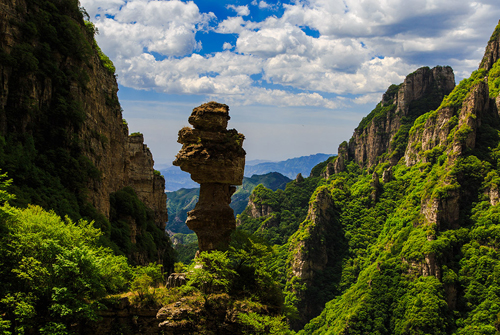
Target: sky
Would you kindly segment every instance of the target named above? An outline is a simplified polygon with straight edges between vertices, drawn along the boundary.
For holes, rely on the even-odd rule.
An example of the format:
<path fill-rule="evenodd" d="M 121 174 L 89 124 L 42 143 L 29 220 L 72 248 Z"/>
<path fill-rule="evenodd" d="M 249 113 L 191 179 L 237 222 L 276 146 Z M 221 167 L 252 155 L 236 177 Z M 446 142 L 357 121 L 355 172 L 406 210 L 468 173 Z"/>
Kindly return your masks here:
<path fill-rule="evenodd" d="M 115 64 L 119 88 L 118 96 L 131 132 L 142 132 L 158 167 L 170 166 L 181 146 L 176 142 L 178 130 L 189 125 L 187 121 L 192 109 L 210 100 L 230 105 L 230 126 L 245 135 L 244 147 L 247 152 L 247 160 L 262 159 L 276 161 L 319 153 L 336 154 L 339 143 L 350 138 L 359 121 L 374 108 L 389 85 L 402 83 L 406 75 L 423 66 L 450 65 L 454 70 L 457 83 L 478 67 L 488 40 L 500 18 L 500 0 L 256 0 L 190 0 L 79 0 L 98 30 L 96 40 L 103 51 Z"/>

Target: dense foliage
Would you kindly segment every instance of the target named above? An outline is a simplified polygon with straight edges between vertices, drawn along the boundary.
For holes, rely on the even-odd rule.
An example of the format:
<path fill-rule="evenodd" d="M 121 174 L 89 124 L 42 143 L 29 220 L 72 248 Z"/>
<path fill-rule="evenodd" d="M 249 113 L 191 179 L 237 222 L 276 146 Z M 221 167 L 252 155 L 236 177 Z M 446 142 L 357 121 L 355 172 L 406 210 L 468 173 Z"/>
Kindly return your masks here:
<path fill-rule="evenodd" d="M 488 97 L 498 99 L 499 60 L 489 72 L 478 70 L 458 85 L 434 111 L 437 96 L 430 96 L 415 103 L 387 152 L 379 158 L 379 163 L 369 168 L 361 168 L 353 161 L 347 162 L 345 171 L 330 176 L 327 181 L 319 178 L 327 163 L 318 165 L 303 183 L 312 185 L 298 194 L 286 193 L 299 185 L 291 182 L 285 191 L 274 192 L 257 186 L 251 198 L 256 207 L 269 206 L 272 210 L 263 216 L 255 215 L 249 206 L 240 216 L 241 228 L 264 238 L 272 244 L 277 253 L 270 263 L 280 280 L 288 303 L 304 309 L 304 300 L 320 302 L 322 297 L 330 299 L 319 316 L 311 320 L 299 333 L 307 334 L 497 334 L 500 330 L 500 308 L 498 236 L 500 213 L 497 193 L 500 182 L 500 120 L 493 109 L 479 115 L 460 111 L 469 97 L 483 87 L 489 88 Z M 285 213 L 303 210 L 309 206 L 314 213 L 316 194 L 326 189 L 332 204 L 328 222 L 311 221 L 304 212 L 296 216 L 293 227 L 288 234 L 283 234 L 282 219 Z M 314 258 L 323 243 L 329 245 L 325 265 L 312 270 L 313 279 L 304 280 L 295 276 L 292 270 L 294 255 L 302 252 L 306 260 Z M 440 125 L 449 135 L 426 151 L 421 150 L 423 135 L 443 111 L 452 114 L 448 123 Z M 404 158 L 392 166 L 388 158 L 396 151 L 401 158 L 409 144 L 418 156 L 415 164 L 406 164 Z M 382 102 L 374 112 L 359 125 L 358 130 L 368 127 L 387 116 Z M 475 137 L 475 145 L 466 147 L 472 133 Z M 481 117 L 476 129 L 472 120 Z M 322 224 L 322 230 L 313 225 Z M 299 197 L 308 200 L 297 201 Z"/>
<path fill-rule="evenodd" d="M 237 215 L 241 213 L 246 207 L 248 203 L 248 200 L 252 192 L 257 185 L 261 184 L 267 188 L 275 191 L 279 189 L 285 189 L 287 183 L 291 181 L 290 179 L 281 174 L 277 172 L 272 172 L 262 175 L 254 175 L 250 178 L 244 177 L 242 185 L 237 187 L 236 191 L 232 197 L 230 206 L 234 210 L 234 214 Z"/>
<path fill-rule="evenodd" d="M 110 238 L 114 245 L 116 245 L 115 251 L 128 256 L 132 263 L 142 263 L 136 256 L 139 254 L 149 260 L 159 262 L 168 270 L 172 269 L 174 257 L 170 241 L 163 230 L 155 224 L 154 213 L 139 200 L 135 191 L 130 187 L 126 187 L 110 195 L 110 219 L 111 223 L 110 228 Z M 132 240 L 132 225 L 134 228 L 134 237 Z"/>
<path fill-rule="evenodd" d="M 269 207 L 272 211 L 271 215 L 254 218 L 251 214 L 251 206 L 247 207 L 238 217 L 240 224 L 239 228 L 250 233 L 254 233 L 273 244 L 283 244 L 298 229 L 299 225 L 305 218 L 307 214 L 309 200 L 315 189 L 322 180 L 317 177 L 310 177 L 301 182 L 293 181 L 287 184 L 285 190 L 278 189 L 277 191 L 273 191 L 267 188 L 262 185 L 258 185 L 254 190 L 250 199 L 255 205 L 260 206 L 264 205 Z"/>
<path fill-rule="evenodd" d="M 2 283 L 0 290 L 0 328 L 3 334 L 28 334 L 33 332 L 43 334 L 65 334 L 75 331 L 74 327 L 83 322 L 97 319 L 97 312 L 101 306 L 98 300 L 108 294 L 126 289 L 130 277 L 130 269 L 124 256 L 115 256 L 111 250 L 99 246 L 100 230 L 93 227 L 91 223 L 84 221 L 74 222 L 67 217 L 63 220 L 53 212 L 48 212 L 37 206 L 30 206 L 24 209 L 14 208 L 5 203 L 0 208 L 0 276 Z M 3 193 L 3 202 L 8 194 Z"/>
<path fill-rule="evenodd" d="M 274 253 L 273 249 L 257 239 L 242 232 L 236 232 L 232 237 L 232 241 L 229 250 L 225 252 L 217 251 L 200 253 L 191 265 L 188 286 L 181 288 L 185 291 L 190 291 L 190 287 L 201 291 L 206 302 L 210 304 L 211 294 L 218 292 L 227 292 L 235 301 L 231 303 L 237 305 L 239 300 L 249 307 L 242 307 L 238 314 L 238 322 L 242 324 L 238 330 L 244 334 L 262 333 L 267 334 L 292 334 L 284 320 L 285 314 L 291 312 L 290 308 L 283 305 L 284 301 L 275 271 L 270 265 Z M 252 310 L 251 306 L 258 307 L 259 312 Z"/>

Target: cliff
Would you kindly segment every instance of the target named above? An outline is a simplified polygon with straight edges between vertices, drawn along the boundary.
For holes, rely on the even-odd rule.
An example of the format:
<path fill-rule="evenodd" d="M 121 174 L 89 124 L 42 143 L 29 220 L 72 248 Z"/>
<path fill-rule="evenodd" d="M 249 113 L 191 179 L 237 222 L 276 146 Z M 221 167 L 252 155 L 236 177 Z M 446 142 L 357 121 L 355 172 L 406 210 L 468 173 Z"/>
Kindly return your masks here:
<path fill-rule="evenodd" d="M 158 230 L 163 231 L 167 217 L 163 177 L 154 173 L 152 154 L 144 143 L 142 136 L 129 136 L 117 96 L 118 87 L 111 61 L 101 52 L 94 39 L 95 30 L 92 24 L 84 21 L 76 0 L 56 1 L 46 0 L 24 1 L 8 1 L 0 3 L 1 26 L 0 43 L 0 133 L 2 137 L 0 161 L 2 170 L 14 179 L 14 192 L 17 197 L 15 205 L 38 204 L 61 215 L 68 215 L 74 219 L 82 217 L 95 220 L 109 239 L 115 227 L 109 224 L 111 208 L 110 195 L 128 186 L 133 188 L 142 202 L 154 212 L 154 220 Z"/>
<path fill-rule="evenodd" d="M 349 245 L 348 252 L 344 257 L 341 284 L 351 276 L 351 284 L 334 300 L 327 303 L 322 314 L 304 327 L 302 334 L 330 332 L 335 333 L 377 332 L 386 334 L 427 333 L 476 333 L 481 329 L 499 329 L 495 312 L 485 307 L 498 298 L 497 294 L 490 295 L 477 290 L 478 286 L 489 292 L 498 285 L 485 279 L 499 259 L 489 252 L 498 247 L 492 239 L 498 223 L 491 215 L 498 211 L 498 163 L 496 158 L 500 141 L 499 94 L 500 79 L 499 24 L 489 42 L 479 69 L 449 92 L 441 102 L 412 120 L 408 129 L 403 151 L 393 159 L 393 146 L 369 129 L 393 133 L 391 125 L 384 116 L 384 126 L 377 128 L 375 117 L 365 128 L 363 120 L 349 143 L 343 143 L 339 149 L 339 158 L 323 170 L 323 175 L 329 178 L 330 195 L 337 210 L 343 228 L 336 232 L 346 236 Z M 325 271 L 324 257 L 311 257 L 316 262 L 308 267 L 317 269 L 316 274 Z M 291 270 L 306 282 L 312 275 L 301 273 L 300 262 L 291 263 Z M 303 243 L 297 254 L 308 254 L 318 249 L 318 243 L 312 248 Z M 393 100 L 401 101 L 401 87 Z M 491 264 L 481 270 L 475 267 L 485 263 Z M 308 237 L 311 241 L 325 233 Z M 317 199 L 311 199 L 312 203 L 323 203 Z M 403 97 L 413 96 L 407 90 Z M 405 86 L 414 73 L 405 79 Z M 388 90 L 381 104 L 387 100 Z M 447 83 L 441 87 L 452 88 Z"/>
<path fill-rule="evenodd" d="M 351 140 L 339 145 L 338 156 L 316 166 L 309 177 L 300 182 L 294 181 L 288 184 L 285 192 L 254 190 L 253 201 L 240 216 L 241 228 L 270 240 L 278 252 L 273 264 L 281 271 L 280 281 L 285 282 L 286 303 L 298 309 L 298 319 L 290 319 L 291 324 L 302 334 L 457 334 L 496 333 L 499 328 L 498 310 L 493 307 L 500 298 L 496 267 L 500 265 L 497 236 L 500 225 L 498 213 L 500 176 L 499 154 L 500 150 L 500 23 L 488 43 L 480 68 L 454 87 L 452 70 L 448 67 L 422 68 L 409 75 L 401 85 L 393 85 L 388 89 L 381 102 L 357 127 Z M 272 214 L 262 210 L 264 202 L 272 207 Z M 302 196 L 309 196 L 306 204 L 297 201 Z M 303 217 L 300 210 L 308 209 Z"/>
<path fill-rule="evenodd" d="M 453 70 L 449 67 L 438 66 L 432 69 L 424 67 L 407 76 L 401 85 L 391 85 L 383 96 L 382 100 L 372 112 L 360 122 L 348 144 L 346 143 L 341 144 L 338 150 L 338 159 L 330 164 L 326 171 L 326 176 L 345 170 L 345 160 L 353 160 L 363 167 L 373 166 L 380 161 L 388 160 L 394 166 L 403 155 L 409 130 L 416 118 L 430 110 L 437 108 L 445 95 L 449 94 L 453 89 L 455 85 Z"/>
<path fill-rule="evenodd" d="M 299 311 L 299 318 L 290 322 L 295 329 L 301 329 L 310 319 L 320 314 L 324 304 L 338 294 L 337 289 L 325 289 L 324 282 L 338 282 L 338 273 L 325 273 L 326 269 L 338 268 L 345 246 L 345 237 L 338 233 L 341 229 L 332 198 L 326 187 L 319 187 L 312 196 L 306 219 L 302 222 L 296 233 L 289 238 L 289 255 L 287 261 L 287 288 L 295 297 L 298 301 L 296 306 Z"/>

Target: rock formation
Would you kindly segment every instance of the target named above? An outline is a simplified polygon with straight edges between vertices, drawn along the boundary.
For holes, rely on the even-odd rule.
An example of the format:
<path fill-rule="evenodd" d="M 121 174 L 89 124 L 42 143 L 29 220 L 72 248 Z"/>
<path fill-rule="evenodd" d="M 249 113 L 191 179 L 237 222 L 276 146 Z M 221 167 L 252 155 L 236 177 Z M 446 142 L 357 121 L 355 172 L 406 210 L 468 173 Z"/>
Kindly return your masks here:
<path fill-rule="evenodd" d="M 144 143 L 144 138 L 142 134 L 135 134 L 132 136 L 128 136 L 128 155 L 126 163 L 126 169 L 127 173 L 126 184 L 132 187 L 141 201 L 149 208 L 153 210 L 155 217 L 155 223 L 164 231 L 168 217 L 166 205 L 167 198 L 165 192 L 165 179 L 159 174 L 154 172 L 154 162 L 152 154 L 148 147 Z"/>
<path fill-rule="evenodd" d="M 190 173 L 193 180 L 200 184 L 200 193 L 199 200 L 194 209 L 188 213 L 186 225 L 198 235 L 199 251 L 206 251 L 227 248 L 230 239 L 230 235 L 236 226 L 233 210 L 229 206 L 232 194 L 236 191 L 234 185 L 242 185 L 245 160 L 245 152 L 242 147 L 244 136 L 234 129 L 226 130 L 229 118 L 229 106 L 215 102 L 209 102 L 194 109 L 188 120 L 194 129 L 187 127 L 180 130 L 178 140 L 183 146 L 173 164 Z"/>
<path fill-rule="evenodd" d="M 339 147 L 337 159 L 331 163 L 324 175 L 327 179 L 333 172 L 337 173 L 344 170 L 346 161 L 353 160 L 363 167 L 372 167 L 382 158 L 380 156 L 386 153 L 385 159 L 390 161 L 392 165 L 396 164 L 404 154 L 406 142 L 400 140 L 406 137 L 411 126 L 417 117 L 439 106 L 444 96 L 450 93 L 455 86 L 453 70 L 449 67 L 438 66 L 432 69 L 427 67 L 421 68 L 406 77 L 403 83 L 399 85 L 392 85 L 383 96 L 382 100 L 372 112 L 362 120 L 360 124 L 355 130 L 353 135 L 348 144 L 343 142 Z"/>
<path fill-rule="evenodd" d="M 342 258 L 339 249 L 342 239 L 342 228 L 338 225 L 334 209 L 335 205 L 327 187 L 319 187 L 311 199 L 306 219 L 301 224 L 297 232 L 290 238 L 291 242 L 288 259 L 288 281 L 292 283 L 290 289 L 299 300 L 298 307 L 300 318 L 291 322 L 292 326 L 296 329 L 300 329 L 310 319 L 320 314 L 322 306 L 329 298 L 325 292 L 318 294 L 317 287 L 321 287 L 323 281 L 331 282 L 333 278 L 323 273 L 327 267 L 332 267 Z"/>
<path fill-rule="evenodd" d="M 0 7 L 0 66 L 0 135 L 5 138 L 10 147 L 32 148 L 33 152 L 25 166 L 4 163 L 2 169 L 21 187 L 32 188 L 37 197 L 21 200 L 55 210 L 60 215 L 68 214 L 74 219 L 82 216 L 93 219 L 101 215 L 110 218 L 110 194 L 131 185 L 142 202 L 154 212 L 155 224 L 162 231 L 167 220 L 166 201 L 163 176 L 154 173 L 152 155 L 140 134 L 129 136 L 127 124 L 123 118 L 117 95 L 118 87 L 112 64 L 101 52 L 94 41 L 94 28 L 89 24 L 85 24 L 82 14 L 71 6 L 55 5 L 48 1 L 42 3 L 21 0 L 1 2 Z M 33 169 L 37 174 L 52 175 L 62 186 L 54 185 L 65 197 L 74 196 L 74 200 L 50 198 L 54 192 L 38 185 L 42 183 L 24 183 L 20 170 Z M 52 17 L 48 22 L 37 19 L 43 17 Z M 71 22 L 70 28 L 64 26 L 64 22 Z M 39 33 L 32 33 L 30 29 L 38 29 Z M 72 206 L 59 205 L 65 201 Z M 9 159 L 7 152 L 1 159 Z M 72 213 L 65 211 L 71 206 Z M 55 168 L 62 167 L 57 173 Z M 60 40 L 66 43 L 54 43 Z"/>

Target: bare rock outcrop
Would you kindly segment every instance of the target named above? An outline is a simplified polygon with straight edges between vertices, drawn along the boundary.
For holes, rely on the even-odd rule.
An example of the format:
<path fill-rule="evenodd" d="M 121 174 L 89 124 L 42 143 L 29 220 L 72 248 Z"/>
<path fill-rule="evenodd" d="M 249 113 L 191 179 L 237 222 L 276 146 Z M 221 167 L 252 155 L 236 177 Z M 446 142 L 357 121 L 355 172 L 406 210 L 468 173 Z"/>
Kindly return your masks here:
<path fill-rule="evenodd" d="M 133 188 L 141 201 L 143 201 L 146 206 L 154 211 L 155 218 L 155 222 L 163 231 L 165 228 L 168 217 L 166 205 L 167 197 L 165 193 L 165 179 L 154 171 L 154 160 L 151 152 L 144 142 L 144 138 L 142 134 L 136 134 L 133 136 L 128 136 L 128 161 L 126 162 L 127 178 L 127 184 Z"/>
<path fill-rule="evenodd" d="M 258 203 L 254 202 L 252 198 L 251 198 L 248 203 L 248 208 L 250 208 L 250 216 L 253 218 L 257 218 L 265 216 L 267 216 L 272 213 L 274 211 L 272 207 L 267 204 Z"/>
<path fill-rule="evenodd" d="M 453 70 L 449 67 L 438 66 L 432 69 L 424 67 L 407 76 L 401 85 L 392 85 L 383 96 L 382 100 L 372 112 L 363 120 L 355 131 L 348 145 L 341 144 L 338 151 L 339 156 L 333 164 L 333 171 L 337 173 L 344 170 L 348 160 L 353 160 L 363 167 L 370 167 L 376 164 L 380 159 L 387 160 L 395 165 L 403 155 L 406 144 L 405 138 L 414 120 L 419 116 L 438 107 L 444 96 L 450 93 L 455 86 Z M 383 154 L 387 155 L 381 158 Z"/>
<path fill-rule="evenodd" d="M 480 65 L 480 69 L 484 69 L 488 71 L 492 68 L 495 63 L 500 57 L 500 25 L 496 28 L 490 39 L 486 48 L 485 53 L 482 60 Z"/>
<path fill-rule="evenodd" d="M 215 102 L 209 102 L 194 109 L 188 121 L 194 128 L 185 127 L 179 131 L 178 143 L 184 144 L 173 164 L 190 173 L 193 180 L 200 184 L 200 193 L 199 200 L 194 209 L 188 213 L 186 225 L 198 235 L 199 251 L 207 251 L 217 249 L 224 249 L 228 246 L 231 232 L 235 229 L 236 223 L 233 210 L 229 206 L 232 194 L 236 191 L 234 185 L 242 185 L 245 160 L 245 152 L 242 147 L 244 136 L 233 129 L 229 130 L 226 129 L 229 119 L 229 106 Z"/>
<path fill-rule="evenodd" d="M 306 281 L 312 280 L 315 271 L 319 271 L 323 270 L 327 263 L 328 259 L 326 251 L 327 246 L 325 241 L 321 242 L 321 237 L 324 235 L 327 228 L 327 223 L 332 220 L 332 215 L 331 211 L 333 207 L 333 202 L 327 188 L 323 188 L 317 193 L 315 198 L 309 208 L 308 214 L 306 219 L 299 230 L 303 230 L 307 231 L 307 239 L 303 239 L 297 236 L 295 238 L 296 242 L 292 251 L 293 256 L 291 265 L 292 275 Z M 311 249 L 315 249 L 313 253 L 309 252 Z"/>

